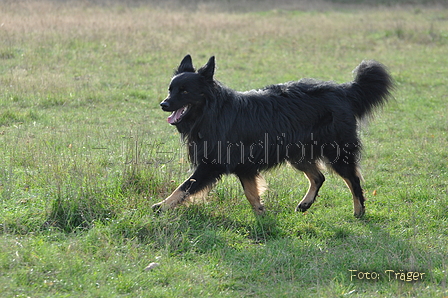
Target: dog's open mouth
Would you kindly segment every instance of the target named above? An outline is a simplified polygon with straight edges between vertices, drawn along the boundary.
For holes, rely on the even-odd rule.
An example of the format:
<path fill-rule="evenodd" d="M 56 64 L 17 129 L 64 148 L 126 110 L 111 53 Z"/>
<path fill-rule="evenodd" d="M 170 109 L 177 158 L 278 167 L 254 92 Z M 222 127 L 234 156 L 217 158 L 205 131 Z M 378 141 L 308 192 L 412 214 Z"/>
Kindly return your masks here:
<path fill-rule="evenodd" d="M 186 114 L 188 111 L 190 107 L 190 105 L 187 105 L 173 112 L 167 119 L 168 123 L 172 125 L 179 123 Z"/>

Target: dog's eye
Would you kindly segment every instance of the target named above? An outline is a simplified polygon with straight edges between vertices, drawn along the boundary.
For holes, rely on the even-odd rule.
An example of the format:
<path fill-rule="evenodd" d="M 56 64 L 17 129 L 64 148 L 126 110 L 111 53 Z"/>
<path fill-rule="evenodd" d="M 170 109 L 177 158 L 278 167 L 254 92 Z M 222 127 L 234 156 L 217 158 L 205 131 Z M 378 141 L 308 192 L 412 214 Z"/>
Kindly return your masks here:
<path fill-rule="evenodd" d="M 184 90 L 180 93 L 184 94 L 188 94 L 188 91 Z"/>

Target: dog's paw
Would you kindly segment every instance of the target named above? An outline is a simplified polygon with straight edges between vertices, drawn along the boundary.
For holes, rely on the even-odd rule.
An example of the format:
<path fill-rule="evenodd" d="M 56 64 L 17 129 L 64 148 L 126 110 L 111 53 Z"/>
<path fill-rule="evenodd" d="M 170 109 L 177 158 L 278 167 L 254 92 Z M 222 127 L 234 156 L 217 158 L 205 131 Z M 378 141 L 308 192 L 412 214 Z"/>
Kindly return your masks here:
<path fill-rule="evenodd" d="M 365 208 L 363 205 L 360 209 L 360 210 L 354 212 L 354 216 L 357 218 L 359 218 L 363 217 L 363 216 L 365 213 Z"/>
<path fill-rule="evenodd" d="M 300 203 L 296 208 L 295 211 L 298 212 L 304 212 L 306 211 L 311 207 L 312 203 L 302 202 L 304 203 Z"/>
<path fill-rule="evenodd" d="M 257 215 L 261 216 L 265 214 L 265 209 L 264 205 L 260 205 L 259 207 L 255 208 L 253 208 L 254 211 L 256 215 Z"/>
<path fill-rule="evenodd" d="M 157 203 L 151 206 L 151 207 L 154 212 L 158 214 L 162 212 L 163 211 L 162 208 L 162 203 Z"/>

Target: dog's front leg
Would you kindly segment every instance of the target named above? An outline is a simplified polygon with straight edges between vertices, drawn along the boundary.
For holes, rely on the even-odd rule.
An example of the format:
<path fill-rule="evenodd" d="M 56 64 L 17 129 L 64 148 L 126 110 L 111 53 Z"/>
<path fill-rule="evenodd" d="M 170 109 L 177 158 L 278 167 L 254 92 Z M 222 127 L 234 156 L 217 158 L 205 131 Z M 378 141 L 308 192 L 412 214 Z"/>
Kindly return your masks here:
<path fill-rule="evenodd" d="M 164 200 L 160 202 L 153 205 L 152 209 L 157 212 L 162 211 L 173 208 L 187 200 L 189 196 L 194 195 L 202 191 L 212 187 L 220 178 L 224 172 L 224 171 L 217 168 L 205 165 L 200 165 L 195 171 L 193 175 L 185 181 L 168 197 Z"/>
<path fill-rule="evenodd" d="M 164 200 L 160 202 L 153 205 L 152 209 L 157 212 L 162 211 L 173 208 L 185 201 L 188 197 L 190 195 L 188 191 L 188 186 L 195 182 L 192 178 L 191 178 L 187 180 L 182 184 L 169 196 Z"/>

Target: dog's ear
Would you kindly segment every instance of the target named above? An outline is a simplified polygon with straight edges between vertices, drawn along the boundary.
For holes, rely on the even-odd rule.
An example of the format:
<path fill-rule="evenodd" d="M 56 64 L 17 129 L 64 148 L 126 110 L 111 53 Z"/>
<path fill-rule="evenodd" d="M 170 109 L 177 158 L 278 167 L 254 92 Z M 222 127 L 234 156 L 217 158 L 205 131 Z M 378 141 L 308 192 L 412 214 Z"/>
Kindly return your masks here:
<path fill-rule="evenodd" d="M 212 56 L 207 63 L 207 64 L 202 67 L 198 70 L 198 73 L 204 77 L 209 80 L 213 80 L 213 77 L 215 69 L 215 58 L 216 57 Z"/>
<path fill-rule="evenodd" d="M 192 59 L 190 55 L 186 55 L 181 62 L 178 68 L 175 72 L 175 75 L 186 72 L 195 72 L 195 70 L 193 66 Z"/>

